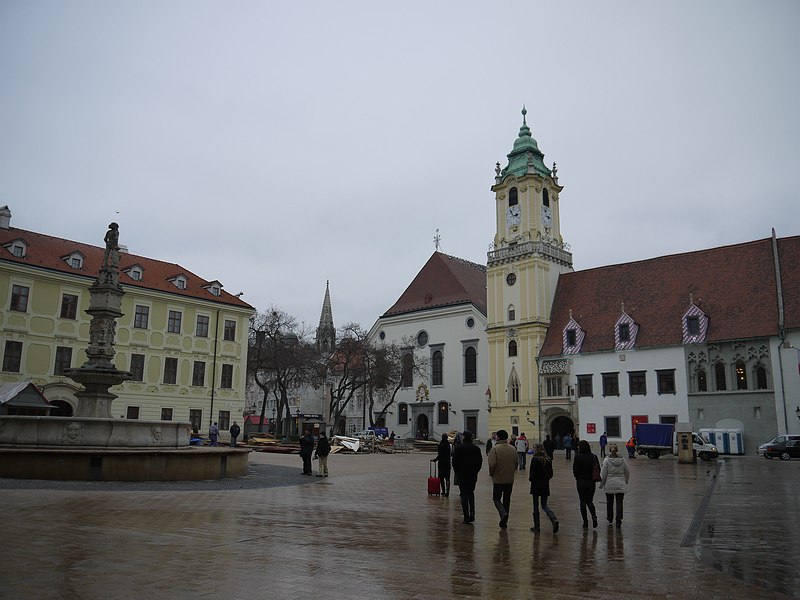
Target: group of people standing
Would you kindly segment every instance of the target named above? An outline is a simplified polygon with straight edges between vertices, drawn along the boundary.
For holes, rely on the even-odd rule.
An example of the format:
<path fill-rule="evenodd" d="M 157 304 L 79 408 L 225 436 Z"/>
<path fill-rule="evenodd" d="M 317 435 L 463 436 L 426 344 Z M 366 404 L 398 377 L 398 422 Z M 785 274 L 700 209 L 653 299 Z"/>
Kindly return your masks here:
<path fill-rule="evenodd" d="M 312 454 L 314 459 L 318 459 L 319 465 L 317 477 L 328 477 L 328 457 L 331 451 L 331 445 L 326 435 L 322 433 L 317 441 L 313 434 L 306 429 L 300 439 L 300 454 L 303 464 L 303 475 L 312 475 Z"/>
<path fill-rule="evenodd" d="M 579 499 L 579 507 L 584 529 L 589 528 L 589 516 L 595 529 L 598 524 L 597 512 L 593 501 L 597 485 L 605 491 L 607 503 L 607 520 L 620 528 L 623 516 L 623 502 L 630 474 L 625 458 L 619 456 L 617 444 L 608 445 L 608 456 L 603 458 L 602 465 L 586 440 L 579 440 L 572 468 Z M 483 461 L 480 450 L 473 442 L 473 434 L 467 431 L 459 436 L 459 443 L 452 448 L 445 433 L 437 449 L 437 456 L 431 462 L 437 462 L 442 494 L 449 497 L 451 466 L 455 474 L 455 483 L 459 486 L 464 525 L 475 521 L 475 486 Z M 508 524 L 513 488 L 517 470 L 525 470 L 528 451 L 531 447 L 523 433 L 510 444 L 508 431 L 499 430 L 488 440 L 486 449 L 489 474 L 492 479 L 492 499 L 500 518 L 499 527 L 505 530 Z M 556 445 L 549 435 L 543 443 L 533 443 L 529 472 L 530 492 L 532 499 L 533 532 L 540 532 L 540 509 L 551 522 L 553 534 L 559 532 L 560 523 L 548 502 L 550 495 L 549 483 L 553 476 L 553 455 Z M 567 433 L 563 442 L 568 458 L 572 447 Z M 601 451 L 604 456 L 607 443 L 602 443 Z"/>

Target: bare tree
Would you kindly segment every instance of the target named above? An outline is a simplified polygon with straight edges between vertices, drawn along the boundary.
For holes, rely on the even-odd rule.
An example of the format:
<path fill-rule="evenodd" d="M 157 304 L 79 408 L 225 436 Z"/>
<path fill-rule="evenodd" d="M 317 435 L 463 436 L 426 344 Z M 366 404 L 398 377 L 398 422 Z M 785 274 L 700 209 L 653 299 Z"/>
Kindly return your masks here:
<path fill-rule="evenodd" d="M 369 344 L 365 331 L 357 324 L 351 323 L 346 325 L 337 332 L 337 348 L 326 358 L 321 374 L 323 379 L 329 383 L 329 414 L 333 430 L 339 433 L 344 433 L 341 429 L 341 418 L 350 402 L 367 385 L 370 372 L 369 365 L 370 359 Z"/>
<path fill-rule="evenodd" d="M 383 344 L 369 349 L 372 358 L 368 363 L 372 370 L 368 378 L 367 391 L 367 399 L 371 427 L 384 418 L 390 407 L 394 405 L 398 392 L 405 387 L 409 387 L 413 384 L 413 380 L 418 377 L 427 377 L 429 361 L 413 355 L 413 339 L 403 339 L 400 345 L 394 343 L 387 345 Z M 376 406 L 378 411 L 376 415 Z"/>
<path fill-rule="evenodd" d="M 275 399 L 280 427 L 275 433 L 288 434 L 288 422 L 291 418 L 289 403 L 289 391 L 307 384 L 314 378 L 316 364 L 316 357 L 312 346 L 307 340 L 307 333 L 299 328 L 294 317 L 276 307 L 270 307 L 267 311 L 258 313 L 251 318 L 248 354 L 248 369 L 263 394 L 263 398 L 259 431 L 261 431 L 269 395 Z"/>

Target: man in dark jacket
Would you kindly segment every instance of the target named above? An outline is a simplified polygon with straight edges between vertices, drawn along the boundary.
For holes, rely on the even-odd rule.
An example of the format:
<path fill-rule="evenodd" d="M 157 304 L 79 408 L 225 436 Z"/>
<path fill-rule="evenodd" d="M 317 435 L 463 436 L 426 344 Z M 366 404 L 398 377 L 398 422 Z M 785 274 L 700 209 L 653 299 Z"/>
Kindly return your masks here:
<path fill-rule="evenodd" d="M 545 451 L 548 458 L 552 461 L 554 454 L 554 450 L 556 449 L 556 445 L 548 433 L 544 442 L 543 443 L 543 447 Z"/>
<path fill-rule="evenodd" d="M 315 441 L 313 435 L 306 429 L 300 439 L 300 453 L 303 463 L 303 475 L 312 475 L 311 457 L 314 449 Z"/>
<path fill-rule="evenodd" d="M 473 436 L 471 432 L 465 431 L 462 437 L 462 443 L 454 449 L 452 460 L 452 466 L 456 476 L 460 491 L 460 498 L 464 517 L 463 524 L 471 524 L 475 519 L 475 498 L 474 493 L 478 475 L 481 468 L 483 459 L 480 450 L 473 442 Z"/>
<path fill-rule="evenodd" d="M 320 437 L 316 447 L 315 456 L 319 461 L 319 468 L 317 477 L 328 477 L 328 473 L 327 460 L 331 450 L 330 444 L 324 432 Z"/>
<path fill-rule="evenodd" d="M 230 427 L 229 432 L 231 437 L 231 441 L 230 443 L 231 447 L 236 447 L 236 443 L 241 431 L 238 423 L 234 421 L 233 425 Z"/>

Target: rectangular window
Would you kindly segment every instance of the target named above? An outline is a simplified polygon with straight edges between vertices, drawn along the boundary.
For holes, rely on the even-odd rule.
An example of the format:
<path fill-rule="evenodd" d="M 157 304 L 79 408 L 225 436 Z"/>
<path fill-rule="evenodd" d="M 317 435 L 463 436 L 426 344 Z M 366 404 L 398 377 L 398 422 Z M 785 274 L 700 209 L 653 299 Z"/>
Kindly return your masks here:
<path fill-rule="evenodd" d="M 135 381 L 143 381 L 144 377 L 144 372 L 145 356 L 141 354 L 131 354 L 130 371 L 133 375 L 132 380 Z"/>
<path fill-rule="evenodd" d="M 233 386 L 233 364 L 223 364 L 221 372 L 221 382 L 220 387 L 226 389 L 231 389 Z"/>
<path fill-rule="evenodd" d="M 18 285 L 12 285 L 12 292 L 10 310 L 22 312 L 26 312 L 27 310 L 29 295 L 29 287 Z"/>
<path fill-rule="evenodd" d="M 616 416 L 617 417 L 605 417 L 604 419 L 605 425 L 604 429 L 606 433 L 608 438 L 618 438 L 621 436 L 620 425 L 620 417 Z"/>
<path fill-rule="evenodd" d="M 189 409 L 189 421 L 191 424 L 193 431 L 199 431 L 202 426 L 202 409 Z"/>
<path fill-rule="evenodd" d="M 621 342 L 625 342 L 629 341 L 630 337 L 630 331 L 629 324 L 619 324 L 619 338 Z"/>
<path fill-rule="evenodd" d="M 695 316 L 690 316 L 686 318 L 687 324 L 687 331 L 689 335 L 698 335 L 700 331 L 699 322 L 699 317 Z"/>
<path fill-rule="evenodd" d="M 406 425 L 408 422 L 408 404 L 400 404 L 398 408 L 398 425 Z"/>
<path fill-rule="evenodd" d="M 128 406 L 126 410 L 126 418 L 129 419 L 134 419 L 134 420 L 139 418 L 139 407 L 137 406 Z"/>
<path fill-rule="evenodd" d="M 593 388 L 592 375 L 578 375 L 577 377 L 578 397 L 589 397 L 593 396 Z"/>
<path fill-rule="evenodd" d="M 218 422 L 218 426 L 221 431 L 227 431 L 230 427 L 230 411 L 219 411 Z"/>
<path fill-rule="evenodd" d="M 676 394 L 675 379 L 675 375 L 674 370 L 656 370 L 657 378 L 658 394 Z"/>
<path fill-rule="evenodd" d="M 176 384 L 177 380 L 178 362 L 177 358 L 169 357 L 165 358 L 164 375 L 164 384 Z"/>
<path fill-rule="evenodd" d="M 168 332 L 173 333 L 181 333 L 181 327 L 182 313 L 179 311 L 170 310 L 168 314 Z"/>
<path fill-rule="evenodd" d="M 603 391 L 603 396 L 619 396 L 619 392 L 618 373 L 602 373 Z"/>
<path fill-rule="evenodd" d="M 236 322 L 232 320 L 224 320 L 224 333 L 223 337 L 225 341 L 235 341 Z"/>
<path fill-rule="evenodd" d="M 164 421 L 171 421 L 173 416 L 173 408 L 163 408 L 162 406 L 161 413 L 161 420 Z"/>
<path fill-rule="evenodd" d="M 67 294 L 63 294 L 62 299 L 60 315 L 61 318 L 74 320 L 77 316 L 78 301 L 79 299 L 77 295 Z"/>
<path fill-rule="evenodd" d="M 566 333 L 566 342 L 568 347 L 574 347 L 576 344 L 576 329 L 569 329 Z"/>
<path fill-rule="evenodd" d="M 196 333 L 196 337 L 208 337 L 209 327 L 209 316 L 199 315 L 197 316 Z"/>
<path fill-rule="evenodd" d="M 644 371 L 637 371 L 635 372 L 629 372 L 629 391 L 630 395 L 646 395 L 646 377 Z"/>
<path fill-rule="evenodd" d="M 64 374 L 64 370 L 71 367 L 72 352 L 72 348 L 68 347 L 57 347 L 56 352 L 54 370 L 54 374 L 59 376 Z"/>
<path fill-rule="evenodd" d="M 134 328 L 144 329 L 148 329 L 149 319 L 149 306 L 137 305 L 135 307 Z"/>
<path fill-rule="evenodd" d="M 663 424 L 671 424 L 675 425 L 677 422 L 677 416 L 675 415 L 661 415 L 659 418 L 659 422 Z"/>
<path fill-rule="evenodd" d="M 192 386 L 204 386 L 205 372 L 205 368 L 206 364 L 202 361 L 195 361 L 193 367 Z"/>
<path fill-rule="evenodd" d="M 546 393 L 547 397 L 558 397 L 562 396 L 562 377 L 549 377 L 545 379 L 546 383 Z"/>
<path fill-rule="evenodd" d="M 6 341 L 3 359 L 3 365 L 2 370 L 9 372 L 20 372 L 22 352 L 22 342 L 12 341 Z"/>

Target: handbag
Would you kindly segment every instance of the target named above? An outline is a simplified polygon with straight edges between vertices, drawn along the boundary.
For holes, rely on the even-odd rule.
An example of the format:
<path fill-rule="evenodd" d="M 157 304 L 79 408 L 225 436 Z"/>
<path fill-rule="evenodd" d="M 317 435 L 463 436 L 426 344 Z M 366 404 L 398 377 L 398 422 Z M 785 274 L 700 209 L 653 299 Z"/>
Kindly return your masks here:
<path fill-rule="evenodd" d="M 592 474 L 592 480 L 595 482 L 601 482 L 601 471 L 598 459 L 596 455 L 592 455 L 593 459 Z"/>

